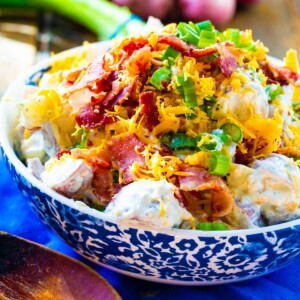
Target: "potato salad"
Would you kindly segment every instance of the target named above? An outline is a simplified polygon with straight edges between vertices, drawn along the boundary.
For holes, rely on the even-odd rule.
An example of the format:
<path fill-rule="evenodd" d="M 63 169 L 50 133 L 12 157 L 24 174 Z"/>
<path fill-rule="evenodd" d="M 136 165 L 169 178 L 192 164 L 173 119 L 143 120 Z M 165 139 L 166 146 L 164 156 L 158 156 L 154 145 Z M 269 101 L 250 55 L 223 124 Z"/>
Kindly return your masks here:
<path fill-rule="evenodd" d="M 198 23 L 185 22 L 147 29 L 143 33 L 113 40 L 106 52 L 97 46 L 89 45 L 54 56 L 49 66 L 28 77 L 22 98 L 18 102 L 19 114 L 15 130 L 17 138 L 16 148 L 20 158 L 34 176 L 61 195 L 85 204 L 108 215 L 112 220 L 158 228 L 181 228 L 195 230 L 225 230 L 254 228 L 278 224 L 299 218 L 300 192 L 300 82 L 298 72 L 297 52 L 288 50 L 283 62 L 267 56 L 268 50 L 261 42 L 253 39 L 251 30 L 242 31 L 233 27 L 219 32 L 209 20 Z"/>

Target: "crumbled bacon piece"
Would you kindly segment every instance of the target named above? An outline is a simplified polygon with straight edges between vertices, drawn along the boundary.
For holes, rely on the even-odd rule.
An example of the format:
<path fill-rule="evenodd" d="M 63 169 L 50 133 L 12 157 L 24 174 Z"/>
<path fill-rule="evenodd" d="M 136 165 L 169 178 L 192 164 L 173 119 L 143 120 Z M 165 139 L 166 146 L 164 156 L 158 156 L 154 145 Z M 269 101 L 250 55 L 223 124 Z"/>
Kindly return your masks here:
<path fill-rule="evenodd" d="M 120 105 L 126 100 L 127 100 L 131 93 L 134 86 L 134 82 L 124 87 L 122 83 L 120 82 L 114 82 L 112 86 L 112 90 L 104 97 L 102 105 L 107 109 L 109 110 L 113 109 L 115 105 Z"/>
<path fill-rule="evenodd" d="M 172 47 L 178 51 L 182 53 L 188 52 L 192 49 L 196 47 L 183 41 L 179 38 L 173 35 L 160 35 L 158 38 L 158 42 L 166 44 Z"/>
<path fill-rule="evenodd" d="M 295 85 L 300 86 L 299 78 L 299 74 L 298 74 L 294 72 L 290 69 L 286 67 L 282 67 L 276 66 L 271 64 L 270 66 L 272 71 L 275 76 L 276 79 L 280 81 L 281 80 L 285 80 L 290 83 Z"/>
<path fill-rule="evenodd" d="M 112 115 L 106 114 L 103 107 L 98 105 L 89 105 L 82 108 L 81 109 L 79 113 L 75 118 L 76 121 L 79 126 L 85 128 L 90 128 L 88 129 L 100 127 L 105 124 L 109 124 L 114 122 L 116 121 L 116 117 Z"/>
<path fill-rule="evenodd" d="M 220 55 L 218 59 L 221 70 L 225 77 L 230 77 L 231 74 L 236 70 L 238 66 L 236 58 L 230 50 L 223 44 L 219 44 L 217 47 L 218 51 Z"/>
<path fill-rule="evenodd" d="M 107 205 L 112 199 L 115 193 L 112 171 L 104 167 L 98 166 L 94 171 L 94 176 L 92 181 L 92 185 L 94 194 L 97 198 L 100 201 L 96 204 L 102 204 Z"/>
<path fill-rule="evenodd" d="M 179 38 L 175 36 L 171 35 L 167 36 L 159 36 L 158 38 L 158 42 L 167 44 L 171 46 L 175 49 L 180 52 L 184 55 L 189 56 L 196 58 L 197 58 L 213 54 L 217 52 L 224 47 L 232 46 L 233 44 L 232 42 L 228 41 L 219 44 L 215 44 L 211 46 L 201 49 L 193 45 L 183 41 Z"/>
<path fill-rule="evenodd" d="M 132 56 L 133 52 L 142 48 L 149 44 L 149 43 L 148 39 L 141 37 L 136 38 L 124 39 L 117 47 L 113 53 L 114 57 L 116 58 L 116 62 L 121 70 L 122 68 L 123 70 L 125 62 L 129 59 L 128 58 Z"/>
<path fill-rule="evenodd" d="M 135 51 L 134 52 L 129 58 L 126 62 L 126 68 L 129 72 L 130 76 L 134 76 L 139 75 L 144 73 L 151 67 L 151 63 L 150 59 L 152 55 L 151 48 L 147 46 Z"/>
<path fill-rule="evenodd" d="M 99 152 L 96 148 L 89 149 L 84 151 L 81 149 L 76 148 L 71 150 L 71 154 L 78 159 L 82 159 L 86 161 L 86 163 L 92 167 L 94 175 L 92 182 L 93 192 L 97 199 L 97 200 L 93 199 L 95 204 L 102 204 L 106 205 L 110 202 L 115 193 L 113 181 L 112 170 L 111 172 L 112 166 L 109 155 L 108 150 L 103 150 Z"/>
<path fill-rule="evenodd" d="M 69 90 L 69 94 L 81 89 L 88 87 L 92 87 L 94 84 L 98 82 L 106 79 L 110 76 L 111 72 L 112 71 L 106 71 L 105 68 L 105 55 L 102 55 L 99 57 L 90 64 L 86 69 L 82 71 L 82 77 L 77 80 Z"/>
<path fill-rule="evenodd" d="M 278 83 L 281 85 L 286 85 L 289 83 L 291 83 L 297 86 L 300 86 L 299 74 L 298 74 L 294 72 L 290 69 L 286 67 L 283 67 L 277 66 L 268 62 L 262 61 L 259 62 L 260 67 L 264 74 L 268 79 L 267 80 L 267 84 L 274 84 Z"/>
<path fill-rule="evenodd" d="M 111 155 L 113 167 L 117 169 L 122 173 L 123 179 L 122 183 L 127 184 L 133 181 L 134 177 L 130 171 L 130 167 L 134 161 L 142 165 L 145 165 L 145 158 L 141 154 L 137 153 L 137 150 L 142 150 L 145 146 L 145 144 L 139 140 L 139 138 L 134 134 L 127 134 L 121 136 L 112 138 L 111 146 L 110 144 L 109 149 Z"/>
<path fill-rule="evenodd" d="M 103 78 L 102 80 L 96 81 L 94 85 L 88 88 L 96 94 L 100 94 L 102 92 L 108 92 L 112 89 L 112 85 L 114 81 L 118 79 L 118 72 L 114 71 L 111 71 L 107 78 Z"/>
<path fill-rule="evenodd" d="M 143 125 L 151 131 L 155 126 L 159 124 L 159 112 L 156 104 L 155 93 L 151 91 L 147 91 L 149 92 L 145 92 L 140 95 L 140 105 L 142 105 L 141 113 L 143 116 Z"/>
<path fill-rule="evenodd" d="M 174 195 L 178 200 L 178 201 L 182 207 L 186 207 L 187 205 L 187 201 L 182 191 L 183 190 L 181 190 L 177 188 L 174 193 Z"/>
<path fill-rule="evenodd" d="M 59 161 L 61 157 L 65 154 L 69 154 L 70 156 L 71 152 L 71 151 L 67 149 L 64 149 L 60 150 L 58 153 L 57 151 L 56 157 Z"/>
<path fill-rule="evenodd" d="M 210 174 L 205 170 L 199 167 L 193 166 L 184 166 L 181 171 L 187 172 L 191 174 L 190 176 L 179 176 L 179 187 L 184 193 L 188 192 L 192 192 L 190 199 L 187 199 L 187 206 L 189 211 L 193 214 L 193 210 L 198 210 L 202 199 L 196 199 L 195 195 L 195 192 L 201 192 L 208 191 L 211 193 L 211 206 L 212 210 L 211 215 L 213 217 L 222 217 L 228 214 L 231 210 L 233 206 L 234 200 L 231 192 L 223 180 L 219 177 Z M 200 193 L 196 193 L 197 196 Z M 199 202 L 196 200 L 200 200 Z"/>

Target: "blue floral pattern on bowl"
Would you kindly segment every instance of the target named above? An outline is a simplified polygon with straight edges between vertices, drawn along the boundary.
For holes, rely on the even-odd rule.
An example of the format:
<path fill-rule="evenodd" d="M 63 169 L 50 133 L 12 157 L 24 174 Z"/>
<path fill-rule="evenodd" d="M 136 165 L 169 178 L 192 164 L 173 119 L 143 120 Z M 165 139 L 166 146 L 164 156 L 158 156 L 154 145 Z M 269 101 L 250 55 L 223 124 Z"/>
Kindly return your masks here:
<path fill-rule="evenodd" d="M 15 113 L 15 104 L 12 100 L 5 107 L 2 100 L 1 104 L 3 120 L 0 132 L 2 136 L 0 148 L 4 159 L 13 179 L 22 193 L 38 216 L 75 250 L 88 259 L 122 273 L 139 278 L 166 283 L 189 285 L 202 285 L 219 284 L 240 281 L 263 275 L 283 267 L 291 262 L 300 255 L 300 219 L 283 224 L 264 228 L 232 231 L 208 232 L 175 229 L 162 231 L 118 224 L 111 222 L 101 213 L 61 196 L 45 187 L 42 183 L 32 177 L 18 159 L 13 151 L 9 133 L 14 120 L 14 116 L 7 116 Z M 24 78 L 20 78 L 8 91 L 6 95 L 17 101 L 23 86 L 27 83 L 34 84 L 40 73 L 49 66 L 49 60 L 36 66 Z M 106 51 L 110 44 L 106 42 L 101 42 L 92 47 L 98 51 Z"/>
<path fill-rule="evenodd" d="M 176 283 L 194 285 L 218 284 L 243 280 L 266 274 L 284 266 L 300 255 L 300 225 L 274 230 L 270 229 L 260 233 L 255 233 L 245 230 L 236 236 L 225 233 L 214 236 L 201 234 L 187 234 L 182 230 L 175 230 L 168 233 L 151 230 L 126 227 L 97 218 L 90 214 L 84 213 L 65 204 L 43 192 L 21 175 L 9 161 L 2 149 L 4 159 L 13 178 L 22 193 L 28 200 L 33 209 L 42 220 L 47 224 L 72 247 L 81 254 L 94 262 L 102 264 L 115 270 L 138 278 L 169 283 Z"/>

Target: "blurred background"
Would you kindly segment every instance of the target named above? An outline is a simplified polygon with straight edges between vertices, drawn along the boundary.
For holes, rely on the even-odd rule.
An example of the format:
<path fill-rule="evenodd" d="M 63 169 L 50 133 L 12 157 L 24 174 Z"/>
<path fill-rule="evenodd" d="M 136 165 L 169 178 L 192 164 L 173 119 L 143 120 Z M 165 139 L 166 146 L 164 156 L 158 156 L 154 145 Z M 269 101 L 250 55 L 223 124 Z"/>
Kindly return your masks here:
<path fill-rule="evenodd" d="M 146 1 L 136 0 L 116 0 L 112 1 L 100 0 L 68 0 L 64 1 L 56 0 L 0 0 L 0 97 L 11 82 L 21 73 L 25 71 L 32 65 L 54 52 L 55 53 L 80 45 L 85 41 L 94 42 L 112 37 L 121 30 L 122 26 L 128 26 L 127 31 L 130 32 L 129 23 L 131 11 L 145 21 L 150 14 L 161 19 L 162 23 L 177 22 L 183 20 L 191 20 L 195 22 L 207 19 L 211 19 L 220 31 L 228 27 L 234 27 L 242 29 L 252 28 L 254 39 L 261 39 L 270 50 L 270 54 L 281 59 L 289 48 L 297 49 L 300 54 L 300 0 L 150 0 Z M 141 25 L 140 20 L 136 20 L 135 27 Z"/>

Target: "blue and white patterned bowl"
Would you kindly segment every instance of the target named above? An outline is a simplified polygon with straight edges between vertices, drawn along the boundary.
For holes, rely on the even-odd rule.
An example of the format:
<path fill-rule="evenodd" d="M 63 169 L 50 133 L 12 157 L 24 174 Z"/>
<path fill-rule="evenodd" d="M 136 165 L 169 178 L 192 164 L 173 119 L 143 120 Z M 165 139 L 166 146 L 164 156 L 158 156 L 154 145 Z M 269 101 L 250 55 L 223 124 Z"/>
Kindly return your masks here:
<path fill-rule="evenodd" d="M 12 177 L 27 200 L 37 214 L 48 225 L 64 240 L 79 253 L 93 261 L 121 273 L 142 279 L 166 283 L 189 285 L 206 285 L 228 283 L 252 278 L 266 274 L 285 266 L 291 262 L 300 255 L 300 220 L 263 228 L 255 229 L 212 232 L 193 231 L 176 229 L 166 230 L 158 230 L 137 226 L 130 227 L 113 222 L 105 214 L 90 208 L 83 204 L 64 197 L 45 186 L 30 174 L 14 152 L 13 135 L 13 129 L 17 112 L 16 104 L 20 97 L 22 88 L 27 80 L 38 71 L 47 68 L 49 60 L 36 66 L 27 74 L 13 83 L 4 96 L 1 105 L 0 135 L 2 153 Z M 91 48 L 98 51 L 105 51 L 108 47 L 107 43 L 103 42 L 92 45 Z M 80 47 L 77 51 L 82 51 Z"/>

